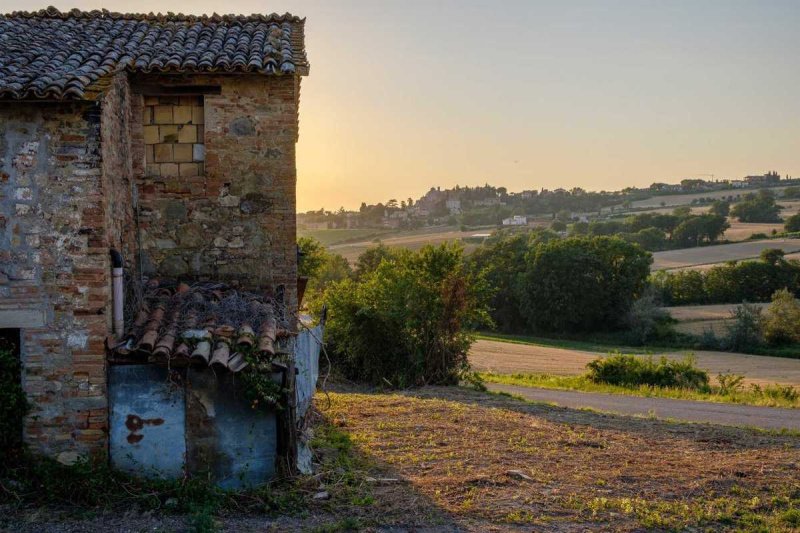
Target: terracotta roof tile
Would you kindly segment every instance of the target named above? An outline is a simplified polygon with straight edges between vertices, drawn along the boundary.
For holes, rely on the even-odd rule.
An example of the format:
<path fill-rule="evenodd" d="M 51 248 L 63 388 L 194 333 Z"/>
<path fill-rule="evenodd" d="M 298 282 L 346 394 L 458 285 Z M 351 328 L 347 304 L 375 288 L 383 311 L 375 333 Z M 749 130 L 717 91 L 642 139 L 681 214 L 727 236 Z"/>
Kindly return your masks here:
<path fill-rule="evenodd" d="M 211 16 L 122 14 L 103 11 L 82 12 L 78 10 L 62 13 L 53 7 L 36 12 L 16 12 L 0 16 L 0 97 L 21 98 L 83 98 L 88 86 L 107 74 L 125 69 L 142 72 L 163 71 L 190 72 L 256 72 L 266 74 L 307 74 L 308 66 L 304 48 L 304 20 L 291 15 L 215 15 Z"/>
<path fill-rule="evenodd" d="M 111 349 L 112 358 L 141 359 L 153 362 L 169 362 L 176 365 L 205 365 L 237 372 L 247 367 L 247 354 L 270 360 L 287 349 L 287 339 L 291 336 L 288 317 L 283 313 L 283 306 L 271 298 L 233 289 L 221 284 L 201 283 L 192 286 L 152 281 L 147 286 L 142 303 L 133 322 L 122 341 Z"/>

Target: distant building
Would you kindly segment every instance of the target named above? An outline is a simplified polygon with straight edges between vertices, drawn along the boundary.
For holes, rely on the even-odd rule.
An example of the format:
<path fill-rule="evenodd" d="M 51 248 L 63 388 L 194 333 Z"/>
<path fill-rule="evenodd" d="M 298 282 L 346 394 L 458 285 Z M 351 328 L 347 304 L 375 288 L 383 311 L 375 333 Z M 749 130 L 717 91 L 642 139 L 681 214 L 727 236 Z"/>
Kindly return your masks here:
<path fill-rule="evenodd" d="M 511 217 L 502 220 L 502 225 L 507 226 L 526 226 L 528 222 L 527 217 L 519 215 L 515 215 Z"/>
<path fill-rule="evenodd" d="M 451 215 L 461 214 L 461 200 L 455 198 L 446 200 L 446 206 Z"/>
<path fill-rule="evenodd" d="M 763 175 L 756 175 L 746 176 L 744 180 L 747 184 L 752 186 L 765 185 L 774 185 L 780 183 L 780 175 L 775 171 L 770 171 Z"/>

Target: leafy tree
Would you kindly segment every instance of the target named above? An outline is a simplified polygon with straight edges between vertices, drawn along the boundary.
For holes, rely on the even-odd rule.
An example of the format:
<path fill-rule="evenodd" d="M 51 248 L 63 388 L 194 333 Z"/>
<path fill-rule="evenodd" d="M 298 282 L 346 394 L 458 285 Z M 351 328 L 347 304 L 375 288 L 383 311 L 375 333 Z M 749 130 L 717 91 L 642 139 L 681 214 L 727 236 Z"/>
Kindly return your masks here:
<path fill-rule="evenodd" d="M 673 239 L 676 245 L 689 247 L 698 246 L 705 242 L 713 243 L 730 227 L 725 217 L 718 215 L 708 215 L 692 216 L 687 218 L 676 227 L 673 233 Z"/>
<path fill-rule="evenodd" d="M 763 335 L 762 312 L 760 307 L 748 303 L 744 303 L 731 312 L 732 323 L 727 326 L 728 334 L 725 343 L 725 347 L 732 351 L 748 351 L 762 344 L 763 342 Z"/>
<path fill-rule="evenodd" d="M 783 261 L 785 256 L 785 252 L 782 249 L 768 248 L 761 251 L 760 255 L 760 259 L 766 263 L 770 265 L 774 266 Z"/>
<path fill-rule="evenodd" d="M 773 293 L 772 302 L 763 314 L 763 329 L 765 339 L 771 344 L 800 343 L 800 303 L 788 289 L 782 289 Z"/>
<path fill-rule="evenodd" d="M 540 234 L 518 233 L 496 237 L 487 241 L 484 245 L 471 254 L 468 263 L 473 276 L 482 276 L 491 288 L 491 294 L 489 305 L 494 323 L 501 331 L 512 332 L 525 330 L 527 323 L 520 310 L 519 288 L 520 278 L 526 270 L 525 258 L 532 244 L 532 240 L 549 238 L 549 233 Z"/>
<path fill-rule="evenodd" d="M 633 234 L 625 234 L 624 238 L 630 242 L 636 243 L 644 249 L 650 251 L 655 251 L 664 250 L 667 246 L 667 241 L 665 233 L 661 230 L 655 227 L 647 227 Z"/>
<path fill-rule="evenodd" d="M 349 279 L 331 285 L 325 293 L 325 299 L 330 309 L 326 334 L 330 343 L 333 363 L 350 379 L 400 387 L 427 384 L 455 384 L 468 368 L 467 352 L 472 342 L 468 329 L 488 320 L 485 304 L 485 283 L 478 277 L 472 276 L 464 267 L 462 248 L 446 244 L 438 247 L 427 246 L 418 252 L 403 250 L 379 263 L 375 270 L 367 273 L 358 281 Z"/>
<path fill-rule="evenodd" d="M 300 237 L 297 241 L 298 252 L 300 256 L 298 268 L 298 275 L 313 278 L 322 266 L 326 259 L 327 252 L 321 243 L 315 239 L 310 237 Z"/>
<path fill-rule="evenodd" d="M 383 260 L 392 258 L 396 251 L 381 243 L 377 245 L 369 248 L 360 254 L 355 263 L 354 275 L 356 279 L 359 279 L 377 269 L 377 268 Z"/>
<path fill-rule="evenodd" d="M 785 225 L 785 231 L 790 232 L 800 232 L 800 212 L 791 216 L 786 220 Z"/>
<path fill-rule="evenodd" d="M 750 193 L 746 195 L 743 200 L 732 207 L 730 214 L 741 222 L 761 223 L 780 222 L 781 220 L 779 216 L 780 211 L 780 207 L 776 204 L 774 194 L 764 188 L 756 194 Z"/>
<path fill-rule="evenodd" d="M 567 227 L 566 223 L 561 220 L 556 219 L 552 222 L 550 227 L 553 231 L 560 232 L 566 231 Z"/>
<path fill-rule="evenodd" d="M 588 234 L 589 230 L 589 223 L 587 222 L 580 221 L 572 224 L 570 228 L 570 235 L 584 235 Z"/>
<path fill-rule="evenodd" d="M 526 256 L 527 267 L 520 284 L 522 311 L 532 329 L 551 332 L 593 331 L 613 328 L 619 325 L 644 286 L 652 259 L 651 255 L 637 246 L 615 237 L 572 238 L 547 243 L 532 249 Z"/>
<path fill-rule="evenodd" d="M 711 214 L 726 217 L 730 214 L 730 202 L 723 200 L 715 200 L 711 205 L 709 212 Z"/>

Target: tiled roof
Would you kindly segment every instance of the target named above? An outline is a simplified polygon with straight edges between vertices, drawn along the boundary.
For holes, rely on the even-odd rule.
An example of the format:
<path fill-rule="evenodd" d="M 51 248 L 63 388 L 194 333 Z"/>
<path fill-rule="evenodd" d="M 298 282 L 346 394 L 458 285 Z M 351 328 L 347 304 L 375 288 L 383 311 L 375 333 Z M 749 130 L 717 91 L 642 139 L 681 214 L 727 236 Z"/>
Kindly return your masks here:
<path fill-rule="evenodd" d="M 204 283 L 192 285 L 169 283 L 152 280 L 147 284 L 142 302 L 133 323 L 120 343 L 111 348 L 112 358 L 120 358 L 170 364 L 175 366 L 202 365 L 238 372 L 247 366 L 247 355 L 268 361 L 285 351 L 290 333 L 288 320 L 280 303 L 271 298 L 233 289 L 221 284 Z"/>
<path fill-rule="evenodd" d="M 304 20 L 291 15 L 215 15 L 211 16 L 122 14 L 103 11 L 82 12 L 78 10 L 62 13 L 53 7 L 36 12 L 16 12 L 0 16 L 0 97 L 23 98 L 82 98 L 88 86 L 107 74 L 124 69 L 140 72 L 162 71 L 185 72 L 256 72 L 266 74 L 307 74 L 308 66 L 304 46 Z"/>

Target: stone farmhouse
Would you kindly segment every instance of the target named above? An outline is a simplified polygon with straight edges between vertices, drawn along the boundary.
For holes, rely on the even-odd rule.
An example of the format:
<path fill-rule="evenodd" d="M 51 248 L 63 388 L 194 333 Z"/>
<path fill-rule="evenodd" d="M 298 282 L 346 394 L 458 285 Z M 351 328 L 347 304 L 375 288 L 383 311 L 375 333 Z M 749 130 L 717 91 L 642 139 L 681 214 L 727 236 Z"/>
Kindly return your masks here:
<path fill-rule="evenodd" d="M 216 469 L 220 480 L 231 478 L 238 462 L 269 457 L 256 477 L 270 476 L 282 439 L 275 416 L 255 418 L 231 396 L 231 377 L 249 364 L 244 354 L 274 355 L 295 341 L 298 292 L 295 215 L 296 155 L 301 78 L 310 72 L 304 46 L 304 19 L 290 15 L 208 16 L 118 14 L 106 11 L 48 10 L 0 15 L 0 335 L 17 347 L 23 366 L 22 382 L 33 408 L 25 423 L 24 438 L 32 448 L 66 462 L 107 450 L 117 466 L 177 476 L 184 470 Z M 256 428 L 260 449 L 243 449 L 239 432 Z"/>

